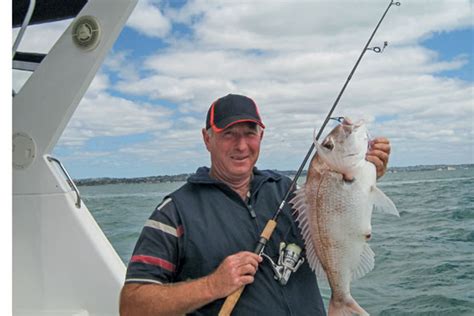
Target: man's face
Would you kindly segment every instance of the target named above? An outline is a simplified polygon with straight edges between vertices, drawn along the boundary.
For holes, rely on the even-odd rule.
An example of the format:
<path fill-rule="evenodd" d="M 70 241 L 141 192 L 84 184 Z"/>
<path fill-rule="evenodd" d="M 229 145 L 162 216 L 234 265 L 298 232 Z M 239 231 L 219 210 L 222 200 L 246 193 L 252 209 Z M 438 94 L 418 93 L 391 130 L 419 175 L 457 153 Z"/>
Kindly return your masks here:
<path fill-rule="evenodd" d="M 210 136 L 203 129 L 203 137 L 207 148 L 211 155 L 212 168 L 221 177 L 228 179 L 237 179 L 241 177 L 250 175 L 259 155 L 261 139 L 264 133 L 253 123 L 238 123 L 230 127 L 219 133 L 214 132 Z"/>

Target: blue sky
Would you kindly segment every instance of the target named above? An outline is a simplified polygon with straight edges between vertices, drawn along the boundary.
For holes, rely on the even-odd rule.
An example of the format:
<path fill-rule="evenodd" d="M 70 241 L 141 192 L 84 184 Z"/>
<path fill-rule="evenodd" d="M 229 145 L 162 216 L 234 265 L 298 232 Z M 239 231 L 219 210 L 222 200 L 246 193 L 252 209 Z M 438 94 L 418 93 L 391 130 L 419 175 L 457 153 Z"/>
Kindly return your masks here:
<path fill-rule="evenodd" d="M 193 172 L 197 167 L 208 164 L 208 154 L 203 146 L 200 133 L 209 103 L 229 92 L 250 95 L 258 104 L 267 127 L 258 164 L 259 168 L 297 169 L 311 142 L 314 129 L 319 127 L 371 32 L 387 4 L 380 1 L 292 1 L 213 2 L 203 1 L 164 1 L 140 0 L 136 8 L 68 125 L 53 153 L 60 158 L 74 178 L 103 177 L 132 177 Z M 389 45 L 382 54 L 367 53 L 343 97 L 335 114 L 365 119 L 373 136 L 386 135 L 392 142 L 391 166 L 448 163 L 474 163 L 473 125 L 473 45 L 472 4 L 468 1 L 402 1 L 401 7 L 392 7 L 372 43 L 376 46 L 388 41 Z M 30 27 L 19 50 L 48 51 L 70 21 L 63 21 L 44 26 Z M 13 72 L 13 87 L 18 90 L 29 74 Z"/>
<path fill-rule="evenodd" d="M 441 32 L 437 32 L 427 39 L 421 42 L 422 45 L 427 48 L 434 51 L 439 54 L 439 59 L 447 61 L 454 59 L 460 56 L 466 56 L 467 62 L 465 66 L 459 69 L 452 70 L 439 73 L 438 75 L 450 77 L 472 82 L 474 77 L 473 58 L 474 44 L 474 33 L 472 27 L 471 28 L 467 28 L 450 31 Z"/>

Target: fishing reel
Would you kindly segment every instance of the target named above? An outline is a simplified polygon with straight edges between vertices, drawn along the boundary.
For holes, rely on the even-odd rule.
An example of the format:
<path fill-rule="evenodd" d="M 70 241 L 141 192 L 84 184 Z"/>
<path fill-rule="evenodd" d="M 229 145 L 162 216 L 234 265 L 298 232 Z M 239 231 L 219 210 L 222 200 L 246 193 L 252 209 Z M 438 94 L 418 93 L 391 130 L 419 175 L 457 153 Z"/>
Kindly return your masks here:
<path fill-rule="evenodd" d="M 272 259 L 267 255 L 263 253 L 262 254 L 263 257 L 269 260 L 273 271 L 274 271 L 274 278 L 282 285 L 286 285 L 292 273 L 297 271 L 297 270 L 301 265 L 304 261 L 304 257 L 300 257 L 302 249 L 297 245 L 293 243 L 286 245 L 286 242 L 281 242 L 280 245 L 278 263 L 274 263 Z"/>

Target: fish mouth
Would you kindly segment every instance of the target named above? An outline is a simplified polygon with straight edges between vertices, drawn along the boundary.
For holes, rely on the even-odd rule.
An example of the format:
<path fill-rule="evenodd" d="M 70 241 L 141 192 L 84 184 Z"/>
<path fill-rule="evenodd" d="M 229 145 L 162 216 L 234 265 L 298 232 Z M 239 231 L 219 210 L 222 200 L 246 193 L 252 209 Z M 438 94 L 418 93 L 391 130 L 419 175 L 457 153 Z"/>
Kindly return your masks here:
<path fill-rule="evenodd" d="M 361 119 L 362 120 L 360 120 L 353 124 L 354 128 L 358 128 L 364 125 L 365 123 L 365 121 Z"/>
<path fill-rule="evenodd" d="M 339 125 L 342 126 L 342 130 L 346 136 L 348 136 L 355 132 L 357 132 L 359 128 L 363 127 L 365 124 L 364 120 L 360 120 L 355 123 L 351 122 L 353 121 L 348 121 L 348 122 L 345 120 Z"/>
<path fill-rule="evenodd" d="M 339 121 L 341 125 L 350 126 L 357 128 L 365 124 L 365 121 L 362 119 L 358 120 L 357 122 L 353 122 L 349 117 L 339 117 L 339 119 L 343 118 L 342 122 L 341 120 Z"/>

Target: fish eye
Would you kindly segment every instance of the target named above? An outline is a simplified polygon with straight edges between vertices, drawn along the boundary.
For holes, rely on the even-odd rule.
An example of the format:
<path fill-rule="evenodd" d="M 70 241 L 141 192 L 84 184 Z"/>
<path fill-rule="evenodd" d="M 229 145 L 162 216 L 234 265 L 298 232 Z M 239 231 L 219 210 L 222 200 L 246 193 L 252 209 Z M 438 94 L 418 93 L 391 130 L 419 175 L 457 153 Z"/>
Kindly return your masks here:
<path fill-rule="evenodd" d="M 334 146 L 334 143 L 330 141 L 328 141 L 324 143 L 323 146 L 324 147 L 330 150 L 333 150 Z"/>

